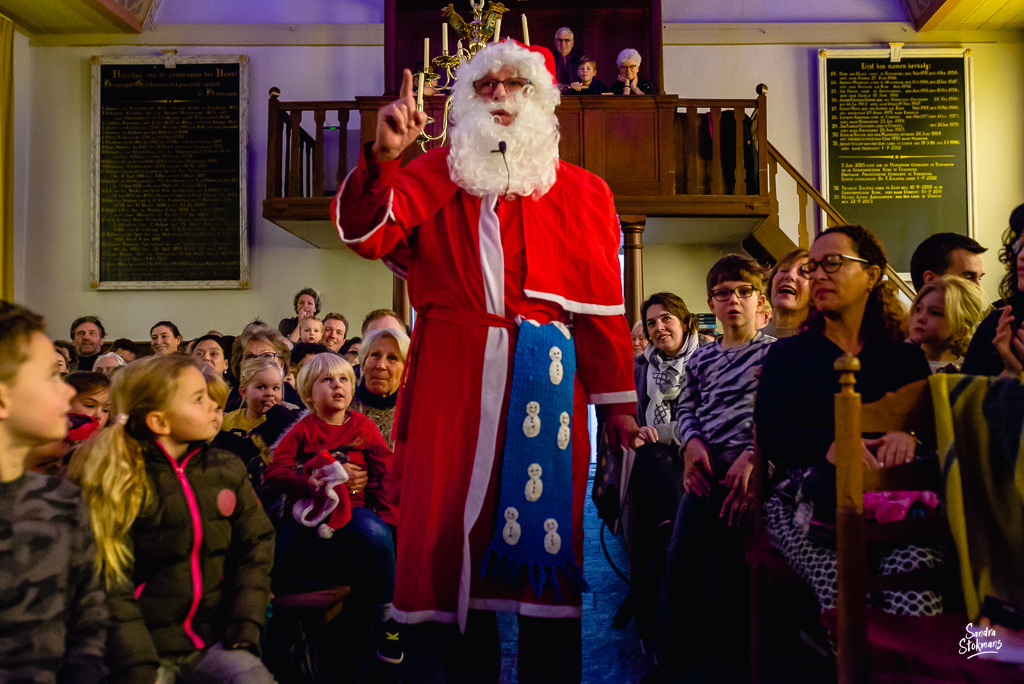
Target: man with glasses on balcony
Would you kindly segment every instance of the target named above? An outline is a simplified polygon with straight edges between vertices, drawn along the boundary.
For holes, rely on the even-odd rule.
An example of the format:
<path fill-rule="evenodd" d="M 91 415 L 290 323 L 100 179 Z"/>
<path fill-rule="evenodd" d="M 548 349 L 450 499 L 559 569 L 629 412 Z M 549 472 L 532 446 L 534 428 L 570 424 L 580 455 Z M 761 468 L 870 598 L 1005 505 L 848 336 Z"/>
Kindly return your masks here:
<path fill-rule="evenodd" d="M 550 52 L 507 40 L 487 46 L 462 68 L 453 94 L 451 148 L 435 148 L 400 169 L 399 157 L 423 129 L 426 116 L 415 109 L 411 73 L 405 71 L 400 99 L 379 111 L 376 138 L 364 148 L 358 167 L 347 178 L 330 209 L 341 239 L 365 258 L 379 258 L 408 280 L 410 299 L 419 314 L 410 352 L 410 370 L 396 416 L 394 476 L 400 497 L 397 576 L 393 615 L 400 623 L 436 622 L 453 626 L 433 631 L 448 641 L 434 663 L 416 663 L 417 673 L 441 667 L 441 653 L 451 681 L 499 681 L 500 659 L 495 610 L 519 613 L 519 681 L 580 682 L 581 670 L 582 516 L 589 462 L 586 404 L 596 404 L 612 446 L 631 448 L 637 435 L 631 352 L 617 259 L 620 230 L 609 188 L 599 177 L 558 159 L 557 92 Z"/>
<path fill-rule="evenodd" d="M 574 33 L 569 27 L 563 26 L 556 31 L 554 39 L 554 47 L 555 73 L 558 89 L 563 92 L 567 92 L 569 84 L 579 79 L 577 75 L 582 55 L 581 51 L 575 48 Z"/>

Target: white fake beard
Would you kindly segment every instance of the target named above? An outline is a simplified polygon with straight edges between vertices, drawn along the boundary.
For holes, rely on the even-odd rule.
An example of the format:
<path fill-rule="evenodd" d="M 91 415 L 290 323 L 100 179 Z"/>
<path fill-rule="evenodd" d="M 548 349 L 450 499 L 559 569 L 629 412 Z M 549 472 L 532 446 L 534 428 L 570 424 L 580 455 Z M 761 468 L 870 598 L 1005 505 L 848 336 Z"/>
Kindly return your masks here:
<path fill-rule="evenodd" d="M 488 195 L 543 196 L 556 181 L 558 162 L 558 123 L 553 113 L 547 115 L 542 108 L 523 95 L 516 95 L 501 103 L 486 101 L 476 97 L 452 103 L 453 128 L 451 132 L 451 149 L 448 159 L 451 180 L 471 194 L 482 197 Z M 490 111 L 501 108 L 515 116 L 513 122 L 507 126 L 497 123 Z M 498 151 L 498 142 L 506 142 L 505 161 Z"/>

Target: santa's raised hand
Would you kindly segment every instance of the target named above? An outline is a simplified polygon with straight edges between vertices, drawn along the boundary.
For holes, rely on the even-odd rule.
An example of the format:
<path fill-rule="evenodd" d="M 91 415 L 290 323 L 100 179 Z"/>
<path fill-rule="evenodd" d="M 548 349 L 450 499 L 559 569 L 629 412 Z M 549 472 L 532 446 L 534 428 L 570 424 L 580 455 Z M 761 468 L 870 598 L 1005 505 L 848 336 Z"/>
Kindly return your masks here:
<path fill-rule="evenodd" d="M 374 160 L 378 162 L 392 161 L 400 156 L 404 149 L 414 142 L 426 124 L 427 116 L 416 109 L 416 100 L 413 94 L 413 78 L 410 70 L 405 68 L 399 98 L 383 108 L 378 112 L 376 133 L 376 138 L 371 150 Z"/>

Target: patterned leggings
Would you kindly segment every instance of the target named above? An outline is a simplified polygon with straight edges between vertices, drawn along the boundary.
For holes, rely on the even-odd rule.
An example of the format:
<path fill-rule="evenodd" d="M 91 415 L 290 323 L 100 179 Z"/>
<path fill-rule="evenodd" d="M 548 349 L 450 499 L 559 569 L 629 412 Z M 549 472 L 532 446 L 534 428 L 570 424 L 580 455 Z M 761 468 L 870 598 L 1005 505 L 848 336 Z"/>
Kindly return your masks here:
<path fill-rule="evenodd" d="M 794 523 L 794 507 L 783 502 L 779 496 L 772 496 L 765 505 L 767 530 L 773 547 L 783 554 L 789 564 L 813 589 L 823 611 L 836 607 L 837 584 L 837 563 L 835 550 L 824 547 L 809 539 L 799 526 Z M 941 593 L 932 591 L 884 591 L 871 598 L 873 606 L 896 615 L 918 616 L 939 614 L 943 612 Z M 879 571 L 885 575 L 925 568 L 943 567 L 947 561 L 947 554 L 941 549 L 908 545 L 884 553 L 879 562 Z"/>

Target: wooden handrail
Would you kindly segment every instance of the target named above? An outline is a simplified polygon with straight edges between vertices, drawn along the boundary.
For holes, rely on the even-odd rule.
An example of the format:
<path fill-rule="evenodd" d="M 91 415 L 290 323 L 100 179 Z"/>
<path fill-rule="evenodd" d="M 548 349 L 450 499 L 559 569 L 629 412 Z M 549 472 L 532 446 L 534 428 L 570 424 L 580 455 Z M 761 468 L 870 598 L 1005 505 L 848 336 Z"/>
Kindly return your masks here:
<path fill-rule="evenodd" d="M 795 168 L 778 150 L 774 145 L 766 141 L 766 149 L 771 160 L 786 171 L 799 188 L 798 192 L 806 193 L 827 215 L 830 226 L 843 225 L 848 223 L 846 219 L 825 199 L 811 183 L 798 172 Z M 892 267 L 887 264 L 885 274 L 889 280 L 909 298 L 913 299 L 916 293 L 913 287 L 904 281 Z M 801 193 L 801 212 L 805 209 L 805 198 Z M 772 178 L 772 191 L 773 197 L 776 190 L 773 173 Z M 777 203 L 774 209 L 777 213 Z"/>
<path fill-rule="evenodd" d="M 326 190 L 325 149 L 325 129 L 335 128 L 339 129 L 337 186 L 347 173 L 348 127 L 351 112 L 360 110 L 357 101 L 279 101 L 280 91 L 276 86 L 269 91 L 268 122 L 268 147 L 267 198 L 291 197 L 321 197 Z M 338 127 L 327 126 L 327 116 L 330 111 L 338 115 Z M 312 115 L 313 134 L 302 128 L 302 122 L 311 120 L 307 113 Z"/>

